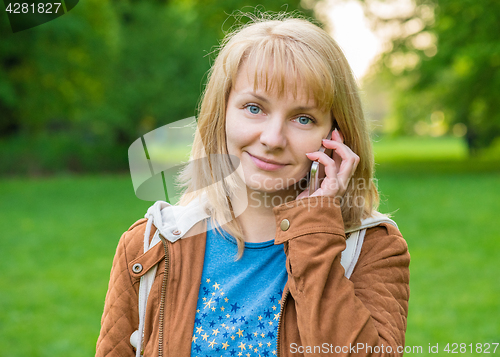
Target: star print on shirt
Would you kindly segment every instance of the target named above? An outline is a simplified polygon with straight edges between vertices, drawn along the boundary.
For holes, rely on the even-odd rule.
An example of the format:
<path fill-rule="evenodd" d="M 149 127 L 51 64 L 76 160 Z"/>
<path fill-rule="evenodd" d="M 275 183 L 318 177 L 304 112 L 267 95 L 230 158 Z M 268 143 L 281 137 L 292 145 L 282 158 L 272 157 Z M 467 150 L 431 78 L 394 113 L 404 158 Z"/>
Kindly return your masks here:
<path fill-rule="evenodd" d="M 276 315 L 280 315 L 280 306 L 278 302 L 282 297 L 282 291 L 287 279 L 286 264 L 286 257 L 282 248 L 271 243 L 267 245 L 265 249 L 253 250 L 253 259 L 244 253 L 248 262 L 234 262 L 234 258 L 221 248 L 224 243 L 232 248 L 236 249 L 236 245 L 224 239 L 211 244 L 210 235 L 207 231 L 207 242 L 205 259 L 201 282 L 199 288 L 191 350 L 191 355 L 195 357 L 213 356 L 217 357 L 240 356 L 252 357 L 265 356 L 272 356 L 272 351 L 276 349 L 276 340 L 278 325 Z"/>
<path fill-rule="evenodd" d="M 247 316 L 238 314 L 240 310 L 244 309 L 244 305 L 234 302 L 227 296 L 223 299 L 219 298 L 213 299 L 200 298 L 199 303 L 201 308 L 210 312 L 201 313 L 201 309 L 197 307 L 197 313 L 195 319 L 195 333 L 192 340 L 192 350 L 197 353 L 203 354 L 203 351 L 214 351 L 227 353 L 232 356 L 237 352 L 236 347 L 241 351 L 247 351 L 247 354 L 253 356 L 269 356 L 270 350 L 268 350 L 276 341 L 277 324 L 273 324 L 273 320 L 279 320 L 280 313 L 272 313 L 277 308 L 274 304 L 280 292 L 276 292 L 276 296 L 267 299 L 272 306 L 263 306 L 260 313 L 256 313 L 248 320 Z M 203 295 L 211 295 L 211 289 L 223 290 L 222 283 L 216 282 L 209 287 L 203 286 L 201 290 Z M 228 314 L 224 315 L 218 315 L 217 311 L 224 312 L 227 306 L 230 311 L 238 315 L 230 319 Z M 230 329 L 230 325 L 236 325 L 240 325 L 235 331 L 235 335 L 230 336 L 225 330 Z M 211 330 L 211 339 L 209 334 L 204 332 L 204 325 Z M 215 327 L 217 319 L 220 323 L 220 327 L 224 332 Z M 197 334 L 202 338 L 201 343 L 197 342 L 198 337 Z M 209 278 L 205 281 L 214 281 Z M 255 344 L 249 344 L 255 342 Z"/>

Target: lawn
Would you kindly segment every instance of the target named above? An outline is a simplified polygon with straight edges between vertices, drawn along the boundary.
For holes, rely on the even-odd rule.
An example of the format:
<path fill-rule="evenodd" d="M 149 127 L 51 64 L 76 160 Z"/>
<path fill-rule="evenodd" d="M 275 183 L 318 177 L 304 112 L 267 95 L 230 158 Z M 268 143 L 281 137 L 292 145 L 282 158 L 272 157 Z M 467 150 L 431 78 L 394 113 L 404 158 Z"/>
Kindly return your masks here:
<path fill-rule="evenodd" d="M 135 198 L 130 175 L 75 176 L 64 175 L 51 178 L 29 179 L 0 179 L 0 221 L 2 228 L 0 256 L 3 272 L 0 277 L 0 337 L 1 355 L 10 357 L 41 356 L 92 356 L 94 352 L 113 254 L 120 235 L 136 220 L 143 217 L 150 203 Z M 494 223 L 500 210 L 500 166 L 496 160 L 473 167 L 475 161 L 455 156 L 460 147 L 456 140 L 432 143 L 441 148 L 437 160 L 435 151 L 414 155 L 398 156 L 403 151 L 412 153 L 429 144 L 415 141 L 393 142 L 396 159 L 391 157 L 390 143 L 376 143 L 378 183 L 382 198 L 380 211 L 392 213 L 408 243 L 411 255 L 411 293 L 407 335 L 407 346 L 422 346 L 425 355 L 429 344 L 438 344 L 441 352 L 446 343 L 471 343 L 500 342 L 500 286 L 498 254 L 500 250 L 500 228 Z"/>

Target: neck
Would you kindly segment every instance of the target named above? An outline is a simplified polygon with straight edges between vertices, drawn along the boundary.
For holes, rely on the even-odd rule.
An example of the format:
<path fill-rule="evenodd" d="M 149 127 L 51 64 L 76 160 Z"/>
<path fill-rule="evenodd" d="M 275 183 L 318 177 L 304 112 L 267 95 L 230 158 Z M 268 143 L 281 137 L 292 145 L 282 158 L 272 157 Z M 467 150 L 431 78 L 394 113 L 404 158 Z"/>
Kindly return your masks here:
<path fill-rule="evenodd" d="M 276 192 L 270 193 L 259 191 L 255 191 L 247 188 L 247 193 L 248 205 L 240 215 L 236 219 L 242 228 L 245 242 L 262 242 L 271 240 L 275 238 L 275 231 L 276 227 L 275 218 L 273 211 L 274 207 L 293 200 L 298 196 L 298 191 L 293 188 Z"/>

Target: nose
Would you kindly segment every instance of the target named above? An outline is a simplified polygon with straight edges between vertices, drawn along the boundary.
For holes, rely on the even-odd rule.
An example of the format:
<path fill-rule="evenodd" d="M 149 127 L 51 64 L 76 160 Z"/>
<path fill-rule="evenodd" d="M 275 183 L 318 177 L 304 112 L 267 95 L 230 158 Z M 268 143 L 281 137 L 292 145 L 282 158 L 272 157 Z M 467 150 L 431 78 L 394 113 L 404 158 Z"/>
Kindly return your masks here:
<path fill-rule="evenodd" d="M 278 118 L 274 118 L 263 123 L 263 128 L 261 132 L 260 138 L 260 142 L 269 150 L 274 150 L 281 149 L 285 147 L 287 142 L 285 133 L 284 132 L 285 129 L 284 124 L 284 120 Z"/>

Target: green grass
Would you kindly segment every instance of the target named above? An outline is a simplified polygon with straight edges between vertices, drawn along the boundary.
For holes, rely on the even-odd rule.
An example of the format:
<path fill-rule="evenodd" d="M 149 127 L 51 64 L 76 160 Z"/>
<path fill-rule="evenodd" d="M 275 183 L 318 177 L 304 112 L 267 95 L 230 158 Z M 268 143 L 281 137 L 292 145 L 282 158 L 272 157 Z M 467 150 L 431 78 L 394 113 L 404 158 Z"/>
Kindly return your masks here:
<path fill-rule="evenodd" d="M 52 178 L 28 179 L 16 178 L 0 180 L 0 221 L 2 228 L 0 256 L 2 264 L 0 303 L 0 336 L 1 356 L 19 357 L 32 356 L 92 356 L 94 352 L 112 259 L 119 237 L 133 222 L 142 217 L 151 203 L 136 199 L 129 175 L 104 175 L 100 176 L 60 176 Z M 390 145 L 380 142 L 375 148 L 381 162 L 377 167 L 378 184 L 382 195 L 381 212 L 392 212 L 409 246 L 411 255 L 411 292 L 407 334 L 407 346 L 422 346 L 425 353 L 429 344 L 439 343 L 441 351 L 446 343 L 468 343 L 500 342 L 500 285 L 498 255 L 500 248 L 500 228 L 496 220 L 500 207 L 500 173 L 494 161 L 488 161 L 475 172 L 467 163 L 473 160 L 448 157 L 436 159 L 423 156 L 391 158 Z M 420 143 L 409 140 L 395 144 L 394 154 L 404 151 L 410 153 L 419 150 Z M 456 152 L 456 142 L 430 143 L 441 147 L 443 152 Z M 431 150 L 424 155 L 431 156 L 436 152 Z"/>
<path fill-rule="evenodd" d="M 142 217 L 149 204 L 135 198 L 129 177 L 105 176 L 73 177 L 69 176 L 36 180 L 20 179 L 2 180 L 0 184 L 0 220 L 2 229 L 0 257 L 2 262 L 3 272 L 0 276 L 1 291 L 0 296 L 0 343 L 2 356 L 88 356 L 95 354 L 95 346 L 112 259 L 118 240 L 123 232 L 136 220 Z"/>
<path fill-rule="evenodd" d="M 450 343 L 500 342 L 500 325 L 497 320 L 500 315 L 500 285 L 498 255 L 500 248 L 500 227 L 496 225 L 499 210 L 500 184 L 499 174 L 430 174 L 414 176 L 379 173 L 379 187 L 383 194 L 382 212 L 394 212 L 394 218 L 408 243 L 412 259 L 411 266 L 411 289 L 407 336 L 407 344 L 424 346 L 437 343 L 441 346 Z"/>
<path fill-rule="evenodd" d="M 461 139 L 451 137 L 435 139 L 435 138 L 405 138 L 383 139 L 373 144 L 377 163 L 376 169 L 381 199 L 380 211 L 392 213 L 408 243 L 412 259 L 411 265 L 410 304 L 406 342 L 408 346 L 422 346 L 425 355 L 429 345 L 439 343 L 441 355 L 445 355 L 443 349 L 447 343 L 471 343 L 500 342 L 500 285 L 498 255 L 500 248 L 500 226 L 495 225 L 500 206 L 500 157 L 497 146 L 478 157 L 468 157 L 466 147 Z"/>
<path fill-rule="evenodd" d="M 374 146 L 376 157 L 376 161 L 381 162 L 410 161 L 419 161 L 423 160 L 428 161 L 459 161 L 467 158 L 467 148 L 463 140 L 455 137 L 443 137 L 438 139 L 430 137 L 398 137 L 394 138 L 374 138 Z"/>
<path fill-rule="evenodd" d="M 482 151 L 480 155 L 473 157 L 468 157 L 468 151 L 463 139 L 452 137 L 433 138 L 429 137 L 399 137 L 395 138 L 376 138 L 373 143 L 376 163 L 376 170 L 385 173 L 392 173 L 397 174 L 401 173 L 423 175 L 430 173 L 475 173 L 482 172 L 487 173 L 500 172 L 500 140 L 490 148 Z"/>

